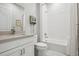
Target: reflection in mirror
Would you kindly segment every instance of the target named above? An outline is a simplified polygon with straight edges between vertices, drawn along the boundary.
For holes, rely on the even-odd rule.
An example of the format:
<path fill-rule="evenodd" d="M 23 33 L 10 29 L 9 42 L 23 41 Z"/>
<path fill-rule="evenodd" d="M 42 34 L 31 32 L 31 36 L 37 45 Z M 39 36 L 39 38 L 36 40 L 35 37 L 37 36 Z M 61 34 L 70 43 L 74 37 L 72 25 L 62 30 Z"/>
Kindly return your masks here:
<path fill-rule="evenodd" d="M 24 13 L 24 8 L 23 7 L 18 5 L 19 4 L 11 3 L 13 4 L 9 3 L 0 3 L 0 35 L 1 33 L 1 32 L 5 32 L 8 33 L 6 32 L 13 33 L 19 33 L 23 32 L 23 27 Z"/>

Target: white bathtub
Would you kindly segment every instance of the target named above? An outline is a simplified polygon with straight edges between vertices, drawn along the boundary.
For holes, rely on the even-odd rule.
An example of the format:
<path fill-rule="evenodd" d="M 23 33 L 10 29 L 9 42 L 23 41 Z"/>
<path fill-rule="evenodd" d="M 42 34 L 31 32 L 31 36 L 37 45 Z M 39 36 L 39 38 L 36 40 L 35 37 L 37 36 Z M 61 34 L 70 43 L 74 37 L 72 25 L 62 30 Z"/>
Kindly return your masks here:
<path fill-rule="evenodd" d="M 53 39 L 49 39 L 49 38 L 45 40 L 42 41 L 45 42 L 48 46 L 48 50 L 56 51 L 62 53 L 66 55 L 67 49 L 67 40 L 63 40 Z"/>

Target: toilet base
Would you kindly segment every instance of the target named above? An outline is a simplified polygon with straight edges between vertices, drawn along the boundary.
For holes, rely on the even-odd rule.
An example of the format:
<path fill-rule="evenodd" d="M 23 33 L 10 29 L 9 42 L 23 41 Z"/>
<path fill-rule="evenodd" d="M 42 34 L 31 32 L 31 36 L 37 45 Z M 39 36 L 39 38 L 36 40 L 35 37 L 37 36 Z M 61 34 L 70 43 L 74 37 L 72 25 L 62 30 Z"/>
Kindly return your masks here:
<path fill-rule="evenodd" d="M 47 50 L 41 50 L 39 51 L 38 52 L 38 56 L 44 56 Z"/>
<path fill-rule="evenodd" d="M 48 50 L 47 51 L 43 51 L 41 54 L 40 50 L 38 56 L 67 56 L 64 54 L 56 51 Z"/>

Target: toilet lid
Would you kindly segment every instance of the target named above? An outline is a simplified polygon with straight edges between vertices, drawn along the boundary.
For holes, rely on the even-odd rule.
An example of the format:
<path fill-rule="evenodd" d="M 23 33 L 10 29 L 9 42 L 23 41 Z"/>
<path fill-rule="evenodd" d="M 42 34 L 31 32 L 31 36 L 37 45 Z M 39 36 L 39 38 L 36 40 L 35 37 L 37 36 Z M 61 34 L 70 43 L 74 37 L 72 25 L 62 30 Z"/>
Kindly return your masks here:
<path fill-rule="evenodd" d="M 35 45 L 39 46 L 43 46 L 44 47 L 45 46 L 46 48 L 47 44 L 40 42 L 36 43 Z"/>

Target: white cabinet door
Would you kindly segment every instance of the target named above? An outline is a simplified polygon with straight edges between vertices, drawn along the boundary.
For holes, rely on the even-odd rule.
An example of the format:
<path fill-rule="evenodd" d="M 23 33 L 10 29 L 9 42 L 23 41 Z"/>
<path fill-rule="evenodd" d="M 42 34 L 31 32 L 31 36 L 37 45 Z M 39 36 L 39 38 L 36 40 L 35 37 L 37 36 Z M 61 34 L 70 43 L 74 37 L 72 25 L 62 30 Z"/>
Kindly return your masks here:
<path fill-rule="evenodd" d="M 25 56 L 34 56 L 34 45 L 29 45 L 31 46 L 27 46 L 25 49 Z"/>
<path fill-rule="evenodd" d="M 0 56 L 34 56 L 34 43 L 27 43 L 29 44 L 25 44 L 21 46 L 11 49 L 0 54 Z"/>
<path fill-rule="evenodd" d="M 22 50 L 22 55 L 25 56 L 34 56 L 34 44 L 30 43 L 30 44 L 24 46 Z"/>
<path fill-rule="evenodd" d="M 12 51 L 14 52 L 9 55 L 10 56 L 21 56 L 22 55 L 22 51 L 23 50 L 19 49 L 15 51 Z"/>
<path fill-rule="evenodd" d="M 0 54 L 0 56 L 34 56 L 34 44 L 28 43 L 30 44 L 26 44 L 16 48 L 12 49 Z"/>
<path fill-rule="evenodd" d="M 20 56 L 21 54 L 21 49 L 14 49 L 7 51 L 1 54 L 0 55 L 1 56 Z"/>

